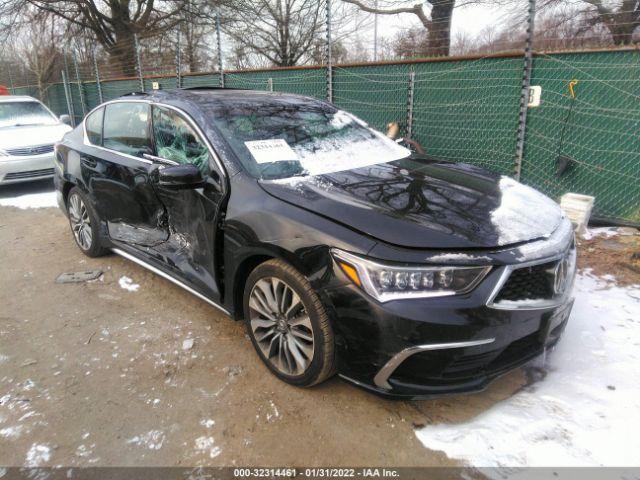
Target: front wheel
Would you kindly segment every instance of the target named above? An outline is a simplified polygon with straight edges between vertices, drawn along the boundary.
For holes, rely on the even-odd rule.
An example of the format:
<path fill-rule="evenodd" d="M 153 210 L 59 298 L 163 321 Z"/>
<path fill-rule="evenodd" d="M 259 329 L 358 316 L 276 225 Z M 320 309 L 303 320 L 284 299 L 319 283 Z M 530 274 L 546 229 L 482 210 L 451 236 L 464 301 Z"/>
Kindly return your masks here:
<path fill-rule="evenodd" d="M 105 254 L 106 250 L 100 245 L 99 236 L 99 223 L 98 218 L 85 195 L 79 188 L 73 187 L 68 195 L 67 206 L 70 226 L 77 245 L 84 254 L 90 257 L 97 257 Z"/>
<path fill-rule="evenodd" d="M 248 333 L 260 358 L 277 377 L 292 385 L 305 387 L 314 385 L 327 379 L 335 373 L 334 335 L 325 309 L 306 278 L 290 265 L 280 260 L 270 260 L 258 266 L 250 275 L 245 286 L 244 299 L 244 309 Z"/>

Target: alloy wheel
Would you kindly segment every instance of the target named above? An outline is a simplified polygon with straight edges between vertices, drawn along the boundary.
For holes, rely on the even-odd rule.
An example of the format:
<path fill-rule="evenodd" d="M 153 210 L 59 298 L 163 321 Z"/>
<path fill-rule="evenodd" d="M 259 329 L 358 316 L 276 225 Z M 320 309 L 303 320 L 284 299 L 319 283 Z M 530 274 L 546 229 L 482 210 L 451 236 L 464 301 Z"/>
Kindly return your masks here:
<path fill-rule="evenodd" d="M 266 277 L 258 280 L 252 289 L 249 298 L 249 314 L 251 330 L 255 340 L 263 355 L 277 370 L 286 375 L 298 376 L 304 373 L 312 362 L 314 351 L 314 337 L 312 324 L 307 311 L 299 296 L 287 283 L 276 277 Z"/>
<path fill-rule="evenodd" d="M 69 217 L 73 233 L 78 244 L 83 250 L 89 250 L 92 245 L 92 232 L 90 219 L 88 209 L 78 194 L 72 194 L 69 199 Z"/>

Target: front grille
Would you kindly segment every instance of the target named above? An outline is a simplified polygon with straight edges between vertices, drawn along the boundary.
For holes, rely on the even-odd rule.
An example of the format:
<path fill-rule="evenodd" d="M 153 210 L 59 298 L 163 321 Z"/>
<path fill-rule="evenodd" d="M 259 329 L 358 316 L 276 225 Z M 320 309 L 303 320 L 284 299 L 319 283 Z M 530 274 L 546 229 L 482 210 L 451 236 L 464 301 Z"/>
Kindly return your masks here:
<path fill-rule="evenodd" d="M 497 296 L 494 302 L 507 301 L 532 300 L 550 299 L 553 298 L 553 274 L 557 261 L 517 269 L 511 272 L 509 277 Z"/>
<path fill-rule="evenodd" d="M 5 176 L 3 180 L 13 180 L 31 178 L 39 177 L 44 176 L 49 176 L 54 174 L 54 168 L 44 169 L 36 170 L 21 172 L 17 172 L 9 173 Z"/>
<path fill-rule="evenodd" d="M 23 156 L 40 155 L 48 153 L 52 153 L 54 150 L 54 144 L 48 144 L 46 145 L 34 146 L 11 149 L 4 150 L 10 155 L 15 156 Z"/>

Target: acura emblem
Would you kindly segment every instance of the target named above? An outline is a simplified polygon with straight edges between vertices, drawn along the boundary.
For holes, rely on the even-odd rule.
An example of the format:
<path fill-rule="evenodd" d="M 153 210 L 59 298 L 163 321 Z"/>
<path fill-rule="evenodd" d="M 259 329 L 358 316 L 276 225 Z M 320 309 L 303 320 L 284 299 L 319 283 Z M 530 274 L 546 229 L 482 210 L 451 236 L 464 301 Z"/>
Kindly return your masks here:
<path fill-rule="evenodd" d="M 567 281 L 568 268 L 568 261 L 566 257 L 557 264 L 554 270 L 553 288 L 555 296 L 563 293 L 565 289 Z"/>

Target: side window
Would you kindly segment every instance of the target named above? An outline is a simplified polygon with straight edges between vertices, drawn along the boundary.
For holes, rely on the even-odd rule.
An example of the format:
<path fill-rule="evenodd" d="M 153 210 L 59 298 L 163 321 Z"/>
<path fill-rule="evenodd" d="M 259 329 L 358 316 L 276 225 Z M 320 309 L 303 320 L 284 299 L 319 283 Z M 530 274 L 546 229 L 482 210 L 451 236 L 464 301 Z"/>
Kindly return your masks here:
<path fill-rule="evenodd" d="M 109 104 L 105 108 L 103 134 L 103 146 L 110 149 L 133 156 L 142 157 L 144 153 L 152 153 L 149 129 L 150 105 L 143 103 L 125 102 Z"/>
<path fill-rule="evenodd" d="M 153 106 L 153 130 L 156 147 L 156 153 L 159 157 L 182 164 L 195 164 L 205 176 L 210 172 L 210 154 L 208 148 L 199 138 L 197 134 L 181 115 L 170 109 Z"/>
<path fill-rule="evenodd" d="M 87 137 L 90 143 L 97 146 L 102 146 L 102 132 L 103 124 L 104 108 L 100 108 L 87 117 L 85 121 L 85 125 Z"/>

